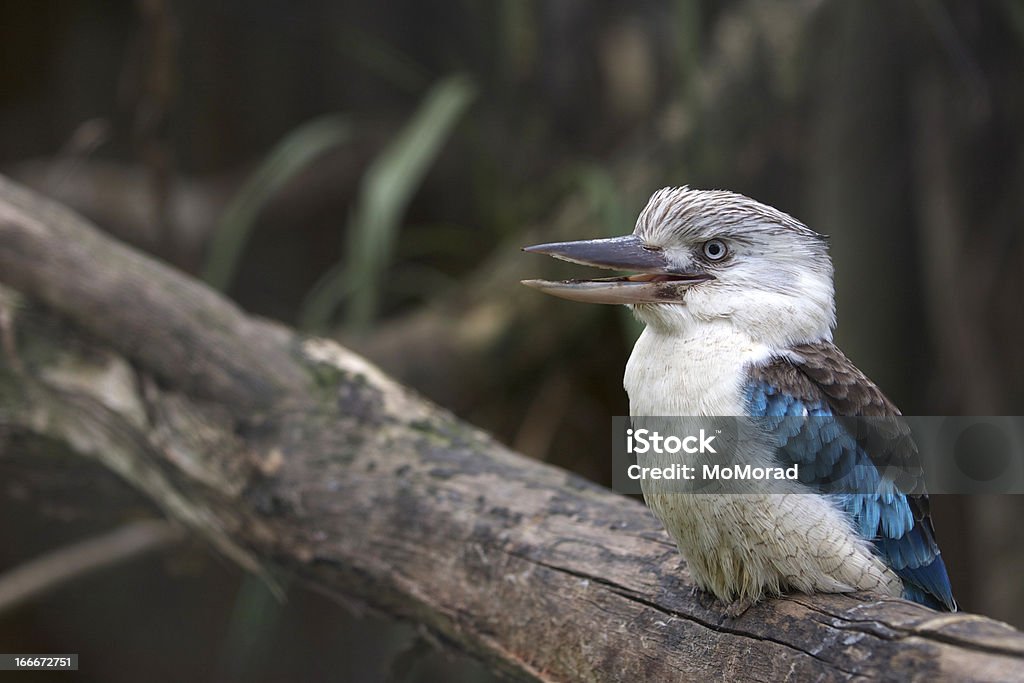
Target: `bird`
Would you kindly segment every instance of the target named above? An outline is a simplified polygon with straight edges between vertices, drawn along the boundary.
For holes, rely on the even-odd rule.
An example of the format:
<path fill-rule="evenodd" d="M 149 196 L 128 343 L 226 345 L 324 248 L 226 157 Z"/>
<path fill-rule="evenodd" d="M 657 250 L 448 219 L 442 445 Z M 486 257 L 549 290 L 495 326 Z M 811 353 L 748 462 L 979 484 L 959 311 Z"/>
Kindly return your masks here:
<path fill-rule="evenodd" d="M 902 598 L 942 611 L 958 610 L 931 520 L 928 497 L 923 489 L 903 490 L 881 475 L 889 449 L 914 448 L 912 441 L 857 440 L 851 418 L 898 420 L 900 411 L 832 342 L 836 319 L 833 268 L 827 238 L 786 213 L 736 192 L 666 187 L 653 193 L 628 236 L 535 245 L 523 250 L 585 265 L 633 274 L 586 280 L 523 280 L 523 284 L 555 296 L 580 302 L 627 305 L 644 325 L 626 365 L 623 383 L 629 397 L 630 416 L 744 416 L 774 425 L 767 450 L 752 456 L 759 465 L 802 466 L 801 477 L 781 493 L 753 484 L 740 492 L 704 493 L 669 492 L 655 482 L 640 481 L 645 500 L 675 542 L 697 586 L 725 604 L 729 615 L 740 615 L 759 601 L 791 592 L 820 593 L 872 592 Z M 853 463 L 879 486 L 873 489 L 837 488 L 835 473 Z M 785 427 L 789 418 L 801 421 L 799 428 Z"/>

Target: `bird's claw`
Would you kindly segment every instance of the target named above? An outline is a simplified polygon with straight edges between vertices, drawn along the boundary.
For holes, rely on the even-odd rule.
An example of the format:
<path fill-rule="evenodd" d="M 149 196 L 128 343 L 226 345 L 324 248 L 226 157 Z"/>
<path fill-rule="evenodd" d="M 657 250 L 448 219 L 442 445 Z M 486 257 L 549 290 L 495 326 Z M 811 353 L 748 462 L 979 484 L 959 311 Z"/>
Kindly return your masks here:
<path fill-rule="evenodd" d="M 753 606 L 753 601 L 748 598 L 739 598 L 728 604 L 725 611 L 726 616 L 735 619 L 743 615 L 749 608 Z"/>

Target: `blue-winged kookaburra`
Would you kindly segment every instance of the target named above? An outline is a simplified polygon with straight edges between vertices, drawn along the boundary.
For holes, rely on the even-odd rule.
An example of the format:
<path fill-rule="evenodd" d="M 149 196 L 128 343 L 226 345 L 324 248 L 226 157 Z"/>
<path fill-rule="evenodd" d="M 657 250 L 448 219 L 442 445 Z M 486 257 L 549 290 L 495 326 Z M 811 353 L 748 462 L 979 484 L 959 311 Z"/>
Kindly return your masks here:
<path fill-rule="evenodd" d="M 815 416 L 841 429 L 843 416 L 885 417 L 899 415 L 897 408 L 831 341 L 835 318 L 833 270 L 825 238 L 785 213 L 736 193 L 665 187 L 653 195 L 629 236 L 541 245 L 525 249 L 580 264 L 637 273 L 598 280 L 524 281 L 543 292 L 575 301 L 629 305 L 645 326 L 626 366 L 624 382 L 633 416 L 747 416 L 755 418 Z M 840 460 L 874 468 L 877 455 L 860 448 L 824 448 L 808 454 L 806 440 L 788 445 L 783 438 L 773 456 L 779 464 L 805 463 L 796 494 L 665 494 L 645 488 L 645 499 L 679 547 L 698 586 L 740 610 L 762 598 L 793 590 L 807 593 L 869 591 L 903 597 L 937 609 L 957 609 L 936 541 L 926 496 L 906 494 L 897 489 L 839 495 L 805 473 L 816 472 L 825 480 Z"/>

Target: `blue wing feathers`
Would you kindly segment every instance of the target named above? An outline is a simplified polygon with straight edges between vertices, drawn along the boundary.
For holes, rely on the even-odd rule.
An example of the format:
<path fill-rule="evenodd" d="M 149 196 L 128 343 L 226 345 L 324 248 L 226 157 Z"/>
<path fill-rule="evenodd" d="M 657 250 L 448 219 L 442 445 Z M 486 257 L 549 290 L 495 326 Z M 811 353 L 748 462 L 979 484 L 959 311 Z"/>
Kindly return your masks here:
<path fill-rule="evenodd" d="M 745 387 L 746 404 L 751 416 L 761 418 L 777 448 L 778 457 L 787 464 L 800 463 L 800 480 L 809 486 L 822 488 L 846 514 L 861 535 L 872 542 L 877 553 L 904 581 L 904 597 L 933 608 L 951 610 L 955 608 L 948 576 L 926 514 L 915 517 L 916 503 L 882 476 L 871 457 L 846 429 L 834 411 L 825 397 L 799 396 L 788 393 L 764 378 L 765 368 L 760 368 L 761 378 L 752 378 Z M 817 416 L 824 419 L 806 420 L 785 419 L 805 416 Z"/>

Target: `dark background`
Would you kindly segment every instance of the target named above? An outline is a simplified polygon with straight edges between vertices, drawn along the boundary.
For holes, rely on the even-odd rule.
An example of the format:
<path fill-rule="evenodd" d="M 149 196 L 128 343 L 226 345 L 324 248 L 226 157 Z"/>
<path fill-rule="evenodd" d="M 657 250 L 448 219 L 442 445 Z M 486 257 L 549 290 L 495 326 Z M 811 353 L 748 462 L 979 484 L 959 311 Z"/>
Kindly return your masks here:
<path fill-rule="evenodd" d="M 839 344 L 908 415 L 1021 415 L 1024 402 L 1021 218 L 1024 214 L 1024 4 L 1014 0 L 979 2 L 726 1 L 497 0 L 360 2 L 41 1 L 0 5 L 0 171 L 69 204 L 120 238 L 221 286 L 247 310 L 339 337 L 403 381 L 520 450 L 606 483 L 610 477 L 610 416 L 628 412 L 620 377 L 638 327 L 623 310 L 557 301 L 518 286 L 519 278 L 575 272 L 517 250 L 535 242 L 627 233 L 651 191 L 668 184 L 737 190 L 788 212 L 830 237 L 837 275 Z M 284 605 L 197 542 L 94 574 L 0 616 L 0 652 L 80 652 L 83 680 L 490 680 L 474 664 L 422 648 L 414 628 L 350 612 L 295 585 Z M 935 526 L 961 607 L 1024 627 L 1024 500 L 1016 496 L 933 496 Z M 82 482 L 83 505 L 26 503 L 14 483 L 0 481 L 0 571 L 124 521 L 102 513 L 103 493 Z"/>

